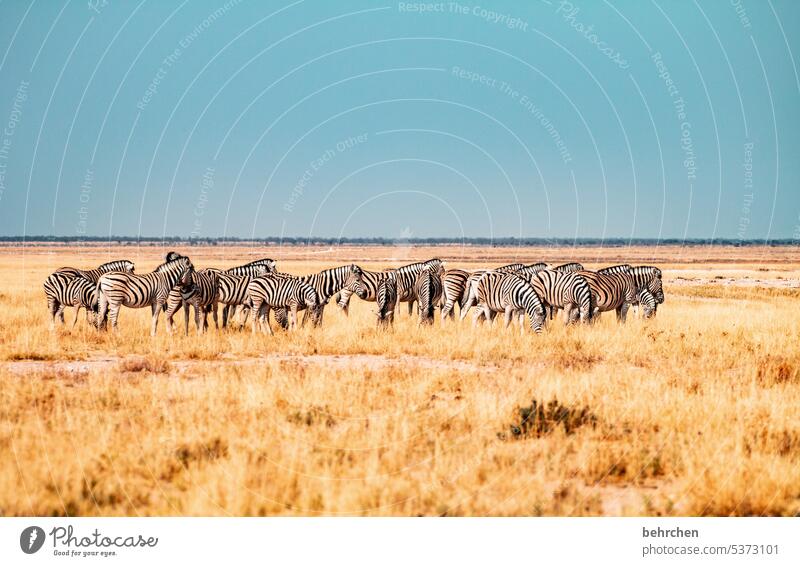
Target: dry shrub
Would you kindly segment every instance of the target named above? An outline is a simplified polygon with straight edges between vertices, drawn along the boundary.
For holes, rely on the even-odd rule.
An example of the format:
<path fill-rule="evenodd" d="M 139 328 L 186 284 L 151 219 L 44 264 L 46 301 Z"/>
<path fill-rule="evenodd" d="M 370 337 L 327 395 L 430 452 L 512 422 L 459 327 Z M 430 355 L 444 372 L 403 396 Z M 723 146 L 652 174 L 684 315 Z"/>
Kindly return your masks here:
<path fill-rule="evenodd" d="M 119 362 L 119 370 L 123 372 L 135 373 L 142 372 L 146 372 L 158 374 L 165 374 L 169 372 L 170 368 L 169 362 L 165 359 L 154 356 L 138 356 L 127 358 Z"/>
<path fill-rule="evenodd" d="M 547 403 L 538 402 L 535 398 L 530 406 L 518 408 L 520 422 L 510 425 L 511 435 L 516 438 L 539 437 L 549 434 L 561 426 L 566 434 L 570 435 L 578 428 L 585 425 L 596 426 L 597 418 L 588 407 L 579 408 L 563 405 L 558 400 L 554 399 Z"/>
<path fill-rule="evenodd" d="M 791 358 L 784 356 L 768 355 L 757 359 L 757 371 L 756 376 L 758 384 L 764 387 L 770 387 L 775 385 L 788 384 L 796 384 L 800 383 L 800 362 L 795 358 Z"/>
<path fill-rule="evenodd" d="M 228 456 L 228 443 L 218 437 L 216 437 L 208 441 L 202 442 L 187 443 L 180 446 L 175 452 L 175 456 L 182 465 L 186 467 L 195 462 L 200 463 L 213 461 Z"/>
<path fill-rule="evenodd" d="M 313 405 L 304 411 L 300 410 L 290 413 L 287 417 L 288 422 L 298 425 L 304 425 L 309 427 L 321 424 L 328 428 L 333 427 L 336 423 L 327 406 L 323 407 Z"/>

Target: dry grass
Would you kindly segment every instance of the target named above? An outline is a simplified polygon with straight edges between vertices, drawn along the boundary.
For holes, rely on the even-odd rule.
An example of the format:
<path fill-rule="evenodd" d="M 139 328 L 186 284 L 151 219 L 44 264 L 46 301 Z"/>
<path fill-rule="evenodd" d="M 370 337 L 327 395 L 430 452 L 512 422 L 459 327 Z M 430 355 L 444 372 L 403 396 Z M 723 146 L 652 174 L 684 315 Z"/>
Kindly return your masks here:
<path fill-rule="evenodd" d="M 796 291 L 693 285 L 670 287 L 670 279 L 689 265 L 670 265 L 665 273 L 667 301 L 653 321 L 632 320 L 622 327 L 606 314 L 595 328 L 565 328 L 556 323 L 539 337 L 495 327 L 472 329 L 469 323 L 421 328 L 402 311 L 392 332 L 376 331 L 372 305 L 354 300 L 349 320 L 329 306 L 323 328 L 270 337 L 235 331 L 166 336 L 162 320 L 157 338 L 149 338 L 149 310 L 122 312 L 120 335 L 98 335 L 81 320 L 75 330 L 49 331 L 40 283 L 55 266 L 107 260 L 99 250 L 92 258 L 62 249 L 57 256 L 27 253 L 24 258 L 12 251 L 0 255 L 0 274 L 4 283 L 0 302 L 0 515 L 271 515 L 275 514 L 436 515 L 794 515 L 800 512 L 800 382 L 800 298 Z M 277 256 L 281 270 L 302 273 L 330 266 L 346 254 L 340 251 L 313 259 Z M 797 257 L 766 272 L 732 256 L 736 271 L 755 277 L 797 278 Z M 247 255 L 240 250 L 189 250 L 197 266 L 236 264 Z M 121 250 L 143 272 L 156 263 L 155 251 Z M 704 267 L 691 259 L 691 270 L 706 277 L 730 266 Z M 369 257 L 391 257 L 391 251 L 368 250 Z M 386 265 L 385 258 L 363 267 Z"/>

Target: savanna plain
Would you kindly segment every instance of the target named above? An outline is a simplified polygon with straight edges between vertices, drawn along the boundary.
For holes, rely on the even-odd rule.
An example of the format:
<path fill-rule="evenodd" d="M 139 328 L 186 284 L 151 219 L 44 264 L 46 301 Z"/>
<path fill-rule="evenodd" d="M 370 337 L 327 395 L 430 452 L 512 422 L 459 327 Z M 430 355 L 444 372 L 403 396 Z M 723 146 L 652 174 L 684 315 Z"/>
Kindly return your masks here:
<path fill-rule="evenodd" d="M 152 270 L 170 247 L 90 246 L 0 247 L 0 515 L 573 515 L 799 515 L 800 509 L 800 253 L 796 247 L 491 248 L 487 247 L 293 247 L 219 246 L 174 248 L 190 256 L 196 268 L 233 266 L 262 257 L 276 258 L 279 270 L 302 275 L 351 261 L 372 270 L 440 256 L 449 268 L 489 267 L 517 261 L 582 262 L 589 270 L 622 262 L 661 266 L 666 300 L 653 320 L 630 317 L 623 326 L 608 312 L 594 325 L 568 327 L 552 320 L 540 336 L 503 328 L 499 317 L 493 326 L 472 327 L 471 318 L 425 327 L 401 307 L 392 330 L 377 330 L 373 304 L 353 298 L 348 318 L 331 302 L 320 329 L 304 328 L 271 336 L 231 328 L 197 335 L 192 324 L 184 337 L 182 313 L 176 316 L 177 332 L 167 336 L 162 314 L 157 337 L 149 337 L 150 309 L 121 310 L 119 334 L 96 332 L 82 316 L 71 330 L 71 308 L 65 326 L 51 331 L 41 283 L 52 270 L 66 265 L 87 268 L 112 259 L 133 259 L 138 274 Z"/>

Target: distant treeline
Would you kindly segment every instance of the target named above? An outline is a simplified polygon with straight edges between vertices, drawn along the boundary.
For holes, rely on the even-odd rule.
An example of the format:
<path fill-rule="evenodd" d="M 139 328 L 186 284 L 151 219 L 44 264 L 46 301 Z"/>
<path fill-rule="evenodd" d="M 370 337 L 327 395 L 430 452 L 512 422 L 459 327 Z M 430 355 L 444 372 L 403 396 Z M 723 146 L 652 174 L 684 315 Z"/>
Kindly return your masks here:
<path fill-rule="evenodd" d="M 178 236 L 158 237 L 117 236 L 107 237 L 74 236 L 0 236 L 0 243 L 22 243 L 33 244 L 50 243 L 73 244 L 108 244 L 158 246 L 166 244 L 196 246 L 236 245 L 295 246 L 305 245 L 326 246 L 348 245 L 359 246 L 400 246 L 465 245 L 503 247 L 571 247 L 575 246 L 596 247 L 616 247 L 661 245 L 698 246 L 716 245 L 721 246 L 792 246 L 800 245 L 800 241 L 792 239 L 756 240 L 722 239 L 691 239 L 669 238 L 662 239 L 642 238 L 518 238 L 512 237 L 490 238 L 453 238 L 441 237 L 398 239 L 379 237 L 347 238 L 302 237 L 240 238 L 233 237 L 217 238 L 186 238 Z"/>

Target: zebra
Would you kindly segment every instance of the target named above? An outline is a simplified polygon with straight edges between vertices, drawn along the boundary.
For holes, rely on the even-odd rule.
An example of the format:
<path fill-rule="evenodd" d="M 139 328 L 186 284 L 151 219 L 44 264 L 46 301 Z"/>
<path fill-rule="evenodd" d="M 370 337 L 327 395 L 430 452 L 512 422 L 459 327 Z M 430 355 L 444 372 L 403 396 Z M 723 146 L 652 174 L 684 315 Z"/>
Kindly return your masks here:
<path fill-rule="evenodd" d="M 153 272 L 143 275 L 139 275 L 123 272 L 106 273 L 98 279 L 96 291 L 98 303 L 98 312 L 96 319 L 98 329 L 105 329 L 107 318 L 111 318 L 112 328 L 116 331 L 119 311 L 122 305 L 133 308 L 151 307 L 152 317 L 151 336 L 155 336 L 159 314 L 167 300 L 170 292 L 178 283 L 185 284 L 190 281 L 194 268 L 192 263 L 188 257 L 183 256 L 162 264 Z"/>
<path fill-rule="evenodd" d="M 324 308 L 332 296 L 347 290 L 351 295 L 355 293 L 359 298 L 366 299 L 367 291 L 363 281 L 363 271 L 357 264 L 351 264 L 322 271 L 318 273 L 304 276 L 300 278 L 311 285 L 317 293 L 319 303 L 318 307 L 319 312 L 315 318 L 315 325 L 321 325 Z M 282 310 L 276 310 L 276 318 L 283 328 L 287 328 L 286 312 Z M 309 315 L 306 311 L 302 323 L 304 326 Z"/>
<path fill-rule="evenodd" d="M 619 273 L 628 273 L 633 279 L 637 292 L 646 288 L 655 300 L 658 305 L 664 303 L 664 296 L 662 282 L 662 273 L 659 268 L 652 266 L 638 266 L 634 267 L 627 264 L 624 264 L 602 268 L 598 273 L 612 274 Z M 638 302 L 633 303 L 635 313 L 638 306 Z"/>
<path fill-rule="evenodd" d="M 595 303 L 592 318 L 600 312 L 615 310 L 618 322 L 624 323 L 629 306 L 635 302 L 637 291 L 632 277 L 627 273 L 600 273 L 584 270 L 576 272 L 586 280 L 595 296 Z"/>
<path fill-rule="evenodd" d="M 317 293 L 312 285 L 302 279 L 282 274 L 269 274 L 261 277 L 254 278 L 248 286 L 247 291 L 250 308 L 253 312 L 252 330 L 255 334 L 260 323 L 262 331 L 265 324 L 270 335 L 274 334 L 269 323 L 269 309 L 285 309 L 288 314 L 288 325 L 291 330 L 297 327 L 297 311 L 302 308 L 307 309 L 312 313 L 313 321 L 316 327 L 320 311 L 319 307 L 320 303 Z"/>
<path fill-rule="evenodd" d="M 362 270 L 362 282 L 364 287 L 365 293 L 363 300 L 373 302 L 377 300 L 377 289 L 380 282 L 386 275 L 387 271 L 381 272 Z M 349 314 L 349 302 L 352 296 L 353 292 L 346 288 L 342 289 L 335 301 L 337 305 L 347 317 Z"/>
<path fill-rule="evenodd" d="M 524 316 L 526 312 L 529 317 L 531 330 L 537 333 L 541 332 L 545 319 L 544 307 L 537 293 L 527 280 L 512 273 L 492 272 L 487 272 L 480 277 L 477 286 L 478 308 L 473 319 L 473 327 L 477 324 L 482 315 L 487 319 L 493 319 L 493 313 L 505 312 L 505 327 L 509 325 L 513 316 L 519 316 L 520 330 L 524 333 Z"/>
<path fill-rule="evenodd" d="M 100 276 L 106 273 L 115 272 L 126 272 L 133 273 L 135 269 L 134 263 L 129 260 L 115 260 L 102 264 L 95 269 L 83 270 L 72 267 L 62 267 L 56 270 L 53 275 L 65 276 L 70 278 L 75 277 L 82 277 L 96 283 Z"/>
<path fill-rule="evenodd" d="M 76 307 L 74 320 L 72 325 L 73 329 L 77 322 L 81 308 L 85 309 L 87 322 L 93 323 L 92 317 L 96 312 L 97 305 L 96 294 L 96 283 L 84 277 L 73 277 L 62 274 L 54 273 L 45 281 L 45 290 L 48 300 L 48 307 L 51 318 L 51 328 L 53 328 L 57 319 L 64 325 L 64 307 Z"/>
<path fill-rule="evenodd" d="M 377 323 L 379 327 L 385 327 L 388 325 L 393 325 L 394 316 L 394 312 L 397 302 L 397 291 L 396 274 L 393 272 L 385 272 L 379 281 L 376 291 L 377 315 Z"/>
<path fill-rule="evenodd" d="M 547 263 L 539 262 L 527 265 L 521 264 L 512 264 L 493 270 L 489 270 L 483 269 L 474 271 L 467 280 L 465 284 L 461 302 L 461 312 L 460 319 L 463 320 L 470 308 L 477 303 L 477 285 L 482 275 L 491 271 L 503 273 L 511 273 L 527 279 L 547 268 Z"/>
<path fill-rule="evenodd" d="M 567 263 L 557 266 L 553 268 L 554 271 L 565 272 L 570 272 L 583 271 L 584 269 L 583 265 L 576 262 Z"/>
<path fill-rule="evenodd" d="M 202 333 L 208 326 L 207 321 L 207 316 L 210 311 L 213 316 L 216 328 L 218 328 L 217 304 L 219 281 L 219 271 L 212 268 L 193 272 L 190 281 L 186 284 L 179 285 L 170 291 L 166 305 L 166 322 L 168 331 L 171 335 L 173 328 L 173 316 L 182 305 L 184 310 L 185 333 L 188 337 L 189 317 L 189 310 L 192 305 L 195 310 L 195 322 L 198 334 Z"/>
<path fill-rule="evenodd" d="M 443 324 L 449 315 L 451 319 L 455 317 L 454 307 L 457 302 L 461 308 L 467 281 L 470 276 L 470 272 L 459 269 L 448 269 L 442 277 L 442 285 L 443 287 L 441 309 L 441 319 Z"/>
<path fill-rule="evenodd" d="M 549 310 L 551 320 L 555 309 L 565 309 L 565 323 L 569 324 L 576 321 L 577 317 L 573 315 L 579 314 L 581 322 L 587 322 L 591 321 L 594 307 L 591 289 L 586 280 L 575 272 L 566 273 L 553 270 L 542 270 L 532 277 L 527 278 L 536 291 L 542 301 Z"/>
<path fill-rule="evenodd" d="M 637 302 L 642 308 L 643 317 L 647 319 L 654 317 L 657 311 L 658 302 L 648 289 L 642 287 L 637 294 Z"/>
<path fill-rule="evenodd" d="M 259 277 L 269 273 L 277 273 L 275 260 L 268 258 L 262 258 L 248 263 L 230 268 L 220 273 L 220 295 L 219 302 L 225 304 L 223 311 L 223 328 L 227 327 L 227 322 L 235 316 L 237 307 L 241 306 L 243 311 L 243 325 L 246 321 L 250 309 L 242 303 L 246 297 L 246 288 L 253 277 Z M 222 274 L 245 279 L 233 279 L 222 277 Z"/>
<path fill-rule="evenodd" d="M 63 311 L 66 306 L 75 306 L 77 305 L 64 303 L 62 299 L 73 296 L 74 289 L 68 291 L 67 288 L 73 279 L 80 278 L 95 284 L 102 274 L 116 271 L 134 273 L 134 263 L 128 260 L 115 260 L 101 265 L 94 269 L 84 270 L 72 267 L 64 267 L 60 268 L 47 277 L 43 285 L 47 301 L 48 312 L 52 319 L 51 328 L 55 325 L 56 317 L 64 324 L 64 316 Z M 80 306 L 76 309 L 80 311 Z M 76 310 L 76 320 L 78 314 Z"/>
<path fill-rule="evenodd" d="M 442 283 L 438 267 L 430 265 L 420 271 L 415 280 L 413 287 L 413 293 L 418 303 L 419 319 L 419 324 L 432 324 L 434 319 L 434 311 L 436 303 L 440 300 L 442 293 Z"/>
<path fill-rule="evenodd" d="M 441 272 L 444 268 L 443 261 L 437 257 L 426 261 L 409 264 L 396 269 L 398 302 L 407 302 L 409 315 L 413 314 L 413 304 L 417 299 L 414 293 L 414 284 L 419 273 L 427 267 L 432 267 L 435 271 L 437 276 L 441 276 Z"/>

